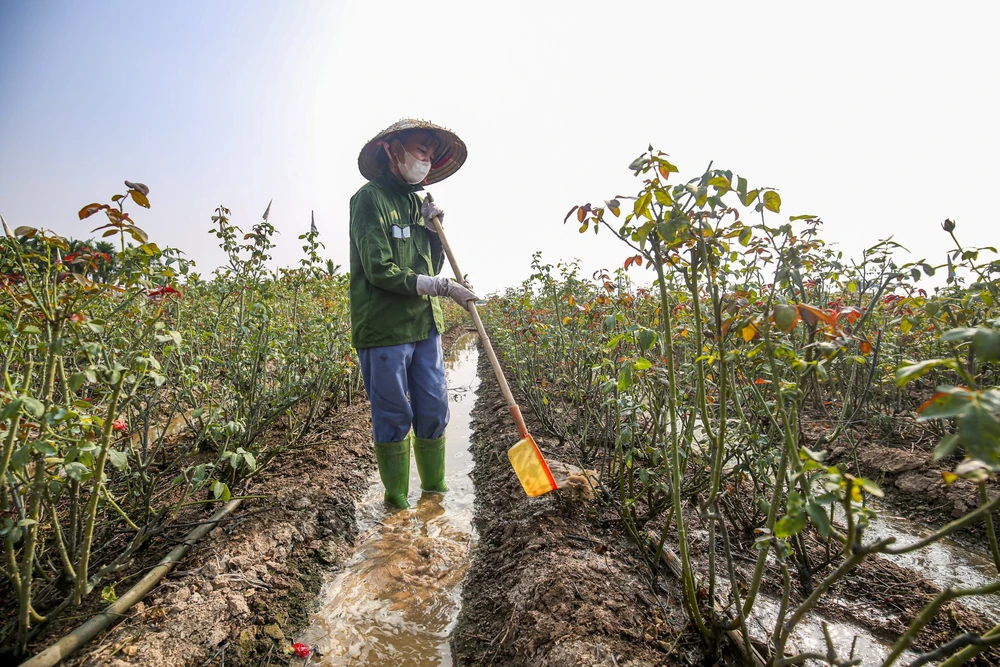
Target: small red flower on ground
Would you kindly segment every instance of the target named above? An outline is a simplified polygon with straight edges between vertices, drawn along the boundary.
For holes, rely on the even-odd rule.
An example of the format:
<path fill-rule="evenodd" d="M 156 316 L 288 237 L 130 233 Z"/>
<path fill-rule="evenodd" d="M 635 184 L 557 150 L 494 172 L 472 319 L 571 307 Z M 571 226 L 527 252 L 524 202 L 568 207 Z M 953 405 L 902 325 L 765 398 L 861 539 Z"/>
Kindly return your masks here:
<path fill-rule="evenodd" d="M 124 420 L 120 419 L 116 419 L 113 424 L 113 430 L 119 432 L 127 432 L 128 428 L 127 424 Z"/>
<path fill-rule="evenodd" d="M 312 651 L 312 647 L 307 644 L 297 642 L 293 644 L 293 649 L 296 655 L 301 658 L 308 658 Z"/>

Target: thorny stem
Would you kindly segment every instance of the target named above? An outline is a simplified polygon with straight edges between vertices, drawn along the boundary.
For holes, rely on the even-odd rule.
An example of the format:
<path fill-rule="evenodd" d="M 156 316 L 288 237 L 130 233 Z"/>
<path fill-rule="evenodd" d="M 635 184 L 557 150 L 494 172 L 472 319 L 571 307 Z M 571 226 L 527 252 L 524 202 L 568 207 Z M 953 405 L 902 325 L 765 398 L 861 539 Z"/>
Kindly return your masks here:
<path fill-rule="evenodd" d="M 991 511 L 986 511 L 984 515 L 988 539 L 995 566 L 1000 574 L 1000 546 L 998 542 Z M 991 504 L 987 490 L 985 481 L 980 481 L 979 486 L 980 508 L 985 507 Z M 1000 494 L 996 497 L 1000 500 Z"/>
<path fill-rule="evenodd" d="M 113 415 L 117 414 L 117 408 L 125 376 L 123 371 L 120 378 L 113 388 L 102 433 L 101 446 L 94 468 L 94 479 L 85 515 L 86 520 L 77 569 L 77 575 L 75 591 L 75 603 L 79 604 L 89 591 L 88 580 L 88 568 L 100 495 L 99 490 L 103 482 L 103 474 L 113 432 Z"/>
<path fill-rule="evenodd" d="M 678 428 L 676 411 L 677 407 L 676 395 L 677 391 L 674 363 L 670 311 L 666 288 L 662 254 L 659 240 L 654 240 L 652 245 L 654 264 L 657 273 L 660 298 L 662 332 L 661 351 L 667 359 L 667 369 L 670 386 L 668 405 L 670 425 L 671 487 L 678 537 L 678 542 L 683 569 L 683 584 L 686 604 L 690 615 L 705 638 L 711 637 L 711 633 L 704 621 L 698 604 L 687 541 L 687 537 L 681 497 L 681 477 Z"/>

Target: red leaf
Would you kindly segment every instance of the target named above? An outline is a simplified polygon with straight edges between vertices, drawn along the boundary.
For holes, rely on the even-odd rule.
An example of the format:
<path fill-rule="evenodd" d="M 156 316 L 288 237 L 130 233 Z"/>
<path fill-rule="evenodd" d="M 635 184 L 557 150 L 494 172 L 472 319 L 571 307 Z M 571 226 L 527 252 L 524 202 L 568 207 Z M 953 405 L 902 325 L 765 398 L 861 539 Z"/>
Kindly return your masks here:
<path fill-rule="evenodd" d="M 92 203 L 82 208 L 78 214 L 81 220 L 86 218 L 102 210 L 110 208 L 109 206 L 98 203 Z"/>
<path fill-rule="evenodd" d="M 928 400 L 918 407 L 917 412 L 921 413 L 933 404 L 935 400 L 939 398 L 948 395 L 941 392 L 937 392 Z"/>
<path fill-rule="evenodd" d="M 807 304 L 800 304 L 797 306 L 800 317 L 810 326 L 815 326 L 817 322 L 821 321 L 831 326 L 835 324 L 837 319 L 837 314 L 831 311 L 826 311 Z"/>
<path fill-rule="evenodd" d="M 854 306 L 849 306 L 841 309 L 837 315 L 838 319 L 841 316 L 846 316 L 849 323 L 854 323 L 864 315 L 864 311 Z"/>
<path fill-rule="evenodd" d="M 574 206 L 566 215 L 564 219 L 564 224 L 573 213 L 575 211 L 580 207 L 578 206 Z"/>

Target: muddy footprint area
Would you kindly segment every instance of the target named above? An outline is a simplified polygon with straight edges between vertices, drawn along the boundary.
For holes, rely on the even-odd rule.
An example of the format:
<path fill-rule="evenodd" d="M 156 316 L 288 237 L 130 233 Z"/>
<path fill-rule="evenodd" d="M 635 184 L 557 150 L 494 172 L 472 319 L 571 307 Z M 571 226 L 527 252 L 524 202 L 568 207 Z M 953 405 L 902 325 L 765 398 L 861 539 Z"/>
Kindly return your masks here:
<path fill-rule="evenodd" d="M 451 418 L 447 428 L 446 473 L 447 494 L 421 492 L 419 473 L 414 464 L 410 468 L 408 510 L 393 510 L 383 504 L 383 487 L 375 478 L 357 510 L 359 530 L 357 549 L 341 571 L 333 572 L 322 592 L 318 608 L 300 639 L 314 648 L 313 665 L 419 666 L 453 664 L 449 641 L 460 605 L 463 580 L 477 540 L 472 523 L 474 489 L 470 475 L 472 460 L 469 444 L 471 433 L 471 413 L 478 385 L 476 336 L 472 333 L 456 340 L 445 360 Z"/>
<path fill-rule="evenodd" d="M 615 517 L 603 515 L 583 487 L 558 491 L 535 499 L 526 497 L 507 459 L 506 450 L 520 439 L 485 354 L 479 360 L 480 387 L 473 415 L 473 477 L 476 487 L 476 527 L 479 537 L 464 588 L 461 609 L 452 642 L 456 665 L 530 665 L 549 666 L 701 664 L 704 657 L 696 637 L 685 630 L 687 623 L 679 591 L 669 579 L 657 596 L 651 592 L 645 567 L 636 554 L 635 547 L 615 526 Z M 548 461 L 574 461 L 573 454 L 548 438 L 529 410 L 521 406 L 529 429 Z"/>

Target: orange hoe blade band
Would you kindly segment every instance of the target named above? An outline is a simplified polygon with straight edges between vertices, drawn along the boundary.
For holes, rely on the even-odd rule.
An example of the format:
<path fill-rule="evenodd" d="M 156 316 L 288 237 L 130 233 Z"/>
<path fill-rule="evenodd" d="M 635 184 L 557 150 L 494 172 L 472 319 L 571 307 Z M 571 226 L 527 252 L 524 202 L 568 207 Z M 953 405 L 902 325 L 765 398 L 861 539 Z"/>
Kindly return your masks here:
<path fill-rule="evenodd" d="M 525 492 L 530 497 L 536 497 L 557 489 L 557 484 L 543 456 L 532 437 L 527 431 L 517 405 L 513 405 L 510 410 L 521 431 L 522 439 L 508 450 L 508 457 Z"/>

